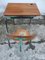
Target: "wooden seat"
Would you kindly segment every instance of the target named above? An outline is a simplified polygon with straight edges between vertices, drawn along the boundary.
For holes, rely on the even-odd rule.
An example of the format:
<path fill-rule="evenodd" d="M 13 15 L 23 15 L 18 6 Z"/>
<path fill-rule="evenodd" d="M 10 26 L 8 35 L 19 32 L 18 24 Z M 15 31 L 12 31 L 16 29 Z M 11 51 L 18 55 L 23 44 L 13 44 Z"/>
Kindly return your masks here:
<path fill-rule="evenodd" d="M 29 48 L 28 46 L 26 50 L 30 49 L 28 48 L 34 49 L 36 47 L 31 44 L 31 40 L 35 37 L 35 34 L 30 35 L 29 31 L 28 31 L 25 29 L 17 29 L 15 33 L 14 31 L 13 33 L 7 35 L 7 37 L 12 39 L 15 40 L 16 43 L 19 43 L 20 49 L 20 53 L 22 50 L 22 45 L 25 40 L 25 44 L 29 44 Z"/>
<path fill-rule="evenodd" d="M 21 41 L 19 40 L 22 39 L 24 43 L 24 41 L 32 40 L 35 36 L 35 34 L 30 35 L 29 31 L 28 31 L 25 29 L 17 29 L 16 32 L 14 32 L 10 34 L 7 35 L 7 37 L 12 39 L 16 41 L 17 42 Z"/>

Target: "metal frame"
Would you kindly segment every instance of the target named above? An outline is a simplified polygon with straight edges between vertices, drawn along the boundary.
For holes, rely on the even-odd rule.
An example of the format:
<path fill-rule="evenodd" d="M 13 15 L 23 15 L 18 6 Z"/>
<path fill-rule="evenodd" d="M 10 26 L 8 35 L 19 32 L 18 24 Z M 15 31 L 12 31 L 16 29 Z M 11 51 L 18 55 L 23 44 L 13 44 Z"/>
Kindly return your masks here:
<path fill-rule="evenodd" d="M 29 24 L 31 23 L 31 19 L 35 16 L 9 16 L 12 20 L 13 18 L 13 24 L 15 25 L 14 19 L 25 18 L 29 18 L 30 19 L 30 23 Z M 8 32 L 8 28 L 7 23 L 8 20 L 7 19 L 8 16 L 4 16 L 6 17 L 5 23 L 6 27 L 6 31 Z"/>
<path fill-rule="evenodd" d="M 32 20 L 33 16 L 12 16 L 9 18 L 13 19 L 13 24 L 15 25 L 14 19 L 25 18 L 29 18 L 30 19 L 30 23 L 29 24 L 31 23 L 31 18 Z M 22 39 L 20 37 L 19 47 L 20 45 L 20 53 L 22 50 Z M 7 17 L 5 21 L 6 28 L 7 34 L 9 32 L 8 29 L 7 20 L 8 22 Z M 11 47 L 10 42 L 8 38 L 8 44 L 11 49 Z M 29 45 L 31 48 L 32 45 L 30 41 Z"/>

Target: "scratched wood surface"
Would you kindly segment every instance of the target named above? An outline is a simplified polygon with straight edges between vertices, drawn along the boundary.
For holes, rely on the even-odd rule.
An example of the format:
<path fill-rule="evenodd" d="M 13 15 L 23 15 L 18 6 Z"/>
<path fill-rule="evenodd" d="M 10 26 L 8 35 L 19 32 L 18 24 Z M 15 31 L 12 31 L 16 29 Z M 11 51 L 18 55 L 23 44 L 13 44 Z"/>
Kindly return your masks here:
<path fill-rule="evenodd" d="M 4 15 L 7 16 L 39 16 L 40 14 L 40 13 L 36 4 L 34 3 L 8 3 L 8 4 L 4 12 Z"/>

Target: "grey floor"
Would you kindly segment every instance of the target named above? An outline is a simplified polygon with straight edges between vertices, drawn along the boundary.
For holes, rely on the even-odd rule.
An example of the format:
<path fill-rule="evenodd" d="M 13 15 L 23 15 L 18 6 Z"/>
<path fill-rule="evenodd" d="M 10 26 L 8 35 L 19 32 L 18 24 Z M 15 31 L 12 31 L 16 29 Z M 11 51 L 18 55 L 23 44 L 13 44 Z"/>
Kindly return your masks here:
<path fill-rule="evenodd" d="M 10 46 L 12 46 L 11 50 L 7 44 L 6 45 L 4 44 L 5 45 L 0 45 L 0 60 L 45 60 L 45 42 L 40 44 L 37 43 L 33 44 L 35 43 L 31 43 L 35 46 L 35 49 L 34 50 L 30 49 L 27 51 L 24 50 L 26 49 L 28 45 L 23 44 L 22 48 L 22 52 L 19 51 L 19 47 L 18 44 L 12 45 Z M 30 25 L 28 24 L 16 25 L 12 24 L 14 23 L 9 21 L 8 24 L 8 33 L 10 33 L 16 31 L 16 29 L 22 27 L 20 28 L 24 28 L 28 30 L 30 34 L 31 32 L 31 34 L 34 33 L 36 34 L 36 37 L 31 41 L 40 41 L 41 39 L 45 40 L 45 20 L 39 19 L 38 18 L 36 22 L 36 19 L 35 19 L 31 21 L 32 23 Z M 4 20 L 3 19 L 1 20 L 0 18 L 0 42 L 4 42 L 5 40 L 5 36 L 7 33 L 5 23 L 4 25 Z M 29 23 L 29 21 L 28 21 L 29 19 L 26 21 L 23 21 L 27 23 L 28 22 Z M 12 41 L 14 41 L 10 39 L 10 43 Z M 23 22 L 21 21 L 20 21 L 19 24 Z M 18 21 L 18 20 L 17 19 L 17 21 Z M 17 22 L 16 21 L 16 23 L 17 23 Z M 6 42 L 7 42 L 7 41 L 6 40 Z"/>

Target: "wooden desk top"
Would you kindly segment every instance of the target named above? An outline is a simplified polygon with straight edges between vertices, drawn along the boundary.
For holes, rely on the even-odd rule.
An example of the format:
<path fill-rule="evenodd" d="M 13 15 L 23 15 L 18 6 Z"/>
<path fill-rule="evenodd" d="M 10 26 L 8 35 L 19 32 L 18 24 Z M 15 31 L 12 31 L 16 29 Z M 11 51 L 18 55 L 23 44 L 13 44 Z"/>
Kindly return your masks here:
<path fill-rule="evenodd" d="M 37 4 L 31 3 L 8 3 L 8 4 L 4 13 L 5 16 L 39 16 L 40 14 L 40 13 L 36 5 Z"/>

